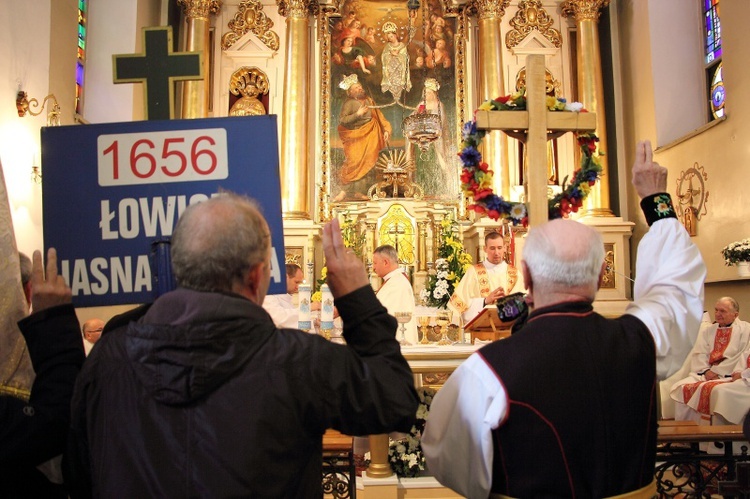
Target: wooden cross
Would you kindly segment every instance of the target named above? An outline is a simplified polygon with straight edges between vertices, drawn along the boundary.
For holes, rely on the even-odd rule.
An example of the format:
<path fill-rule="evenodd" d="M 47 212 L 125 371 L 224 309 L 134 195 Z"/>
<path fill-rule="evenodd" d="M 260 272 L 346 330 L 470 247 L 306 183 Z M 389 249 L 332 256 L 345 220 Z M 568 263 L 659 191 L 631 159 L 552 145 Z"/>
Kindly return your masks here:
<path fill-rule="evenodd" d="M 592 132 L 596 130 L 596 114 L 589 113 L 547 111 L 546 103 L 545 55 L 527 55 L 526 84 L 527 111 L 491 111 L 477 110 L 476 115 L 477 129 L 512 131 L 519 131 L 525 138 L 528 157 L 528 171 L 524 176 L 524 186 L 528 208 L 529 226 L 541 224 L 548 220 L 547 187 L 548 183 L 546 162 L 547 158 L 546 142 L 548 138 L 548 133 L 561 134 L 569 131 Z"/>
<path fill-rule="evenodd" d="M 720 481 L 718 485 L 718 493 L 723 496 L 731 495 L 731 496 L 743 498 L 750 498 L 750 463 L 746 462 L 736 463 L 736 481 Z M 727 463 L 727 466 L 731 466 L 731 463 Z"/>
<path fill-rule="evenodd" d="M 127 54 L 113 55 L 114 83 L 143 83 L 146 89 L 145 113 L 148 120 L 174 119 L 174 82 L 180 80 L 198 80 L 203 78 L 202 52 L 172 52 L 172 27 L 143 27 L 143 52 L 138 54 Z"/>

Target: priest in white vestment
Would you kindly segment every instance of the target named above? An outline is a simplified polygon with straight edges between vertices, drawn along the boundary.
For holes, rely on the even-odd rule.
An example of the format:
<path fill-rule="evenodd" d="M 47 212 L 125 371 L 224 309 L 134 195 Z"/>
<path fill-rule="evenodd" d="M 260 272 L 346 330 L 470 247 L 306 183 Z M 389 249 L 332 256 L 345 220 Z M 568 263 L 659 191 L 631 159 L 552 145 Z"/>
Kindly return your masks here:
<path fill-rule="evenodd" d="M 747 367 L 747 349 L 750 344 L 750 323 L 738 319 L 739 307 L 736 301 L 730 297 L 719 298 L 715 306 L 715 322 L 711 324 L 703 323 L 694 348 L 690 356 L 689 375 L 671 386 L 670 395 L 675 402 L 675 420 L 691 420 L 701 424 L 711 424 L 711 416 L 716 412 L 737 419 L 738 413 L 743 411 L 741 407 L 728 407 L 736 404 L 731 399 L 730 393 L 744 390 L 740 385 L 745 385 L 744 380 L 739 380 L 736 387 L 729 387 L 733 379 L 732 374 L 737 373 L 734 379 L 739 379 L 739 373 Z M 739 420 L 743 417 L 750 407 L 746 406 Z"/>
<path fill-rule="evenodd" d="M 397 251 L 392 245 L 385 245 L 377 247 L 373 254 L 373 271 L 384 281 L 377 293 L 377 297 L 381 303 L 387 310 L 389 314 L 395 317 L 397 312 L 407 312 L 412 314 L 411 320 L 405 324 L 405 340 L 414 346 L 418 341 L 415 312 L 415 300 L 412 286 L 408 279 L 399 267 Z M 396 333 L 396 339 L 401 340 L 400 333 L 400 323 Z"/>
<path fill-rule="evenodd" d="M 287 328 L 298 329 L 299 313 L 298 307 L 293 302 L 293 294 L 297 293 L 300 285 L 304 280 L 304 276 L 302 270 L 298 264 L 286 264 L 287 288 L 287 294 L 271 295 L 267 295 L 264 300 L 263 307 L 270 315 L 275 325 L 279 328 Z M 320 310 L 320 302 L 314 302 L 310 304 L 311 310 Z"/>
<path fill-rule="evenodd" d="M 464 325 L 476 317 L 486 305 L 495 304 L 499 298 L 513 293 L 525 291 L 522 275 L 515 267 L 505 262 L 505 255 L 506 251 L 503 235 L 498 232 L 489 232 L 485 237 L 484 251 L 486 256 L 484 261 L 469 268 L 457 286 L 448 304 L 449 308 L 455 313 L 460 314 Z"/>

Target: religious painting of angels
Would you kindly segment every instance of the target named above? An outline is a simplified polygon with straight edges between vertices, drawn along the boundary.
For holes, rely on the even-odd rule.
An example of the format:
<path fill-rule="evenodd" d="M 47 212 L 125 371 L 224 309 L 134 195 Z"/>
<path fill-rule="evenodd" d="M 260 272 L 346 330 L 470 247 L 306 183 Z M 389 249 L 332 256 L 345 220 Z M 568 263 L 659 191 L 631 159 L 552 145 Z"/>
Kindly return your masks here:
<path fill-rule="evenodd" d="M 405 2 L 347 0 L 342 5 L 339 16 L 329 18 L 330 52 L 330 66 L 328 86 L 330 90 L 328 130 L 330 167 L 330 199 L 334 202 L 369 200 L 368 192 L 382 177 L 382 170 L 389 161 L 414 166 L 410 180 L 421 187 L 424 199 L 446 202 L 458 201 L 460 162 L 457 157 L 460 126 L 456 92 L 456 19 L 446 15 L 440 0 L 423 0 L 418 8 L 408 10 Z M 423 151 L 406 139 L 402 126 L 403 120 L 414 113 L 425 112 L 439 114 L 441 132 L 439 137 Z M 396 196 L 409 195 L 398 192 Z"/>

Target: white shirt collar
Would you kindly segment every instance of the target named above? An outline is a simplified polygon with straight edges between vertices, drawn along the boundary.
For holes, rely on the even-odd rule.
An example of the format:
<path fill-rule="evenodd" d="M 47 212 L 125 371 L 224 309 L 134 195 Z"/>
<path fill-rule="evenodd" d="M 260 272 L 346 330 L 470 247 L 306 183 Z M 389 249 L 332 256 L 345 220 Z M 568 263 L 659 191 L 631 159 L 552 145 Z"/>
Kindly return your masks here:
<path fill-rule="evenodd" d="M 385 282 L 392 278 L 393 277 L 399 274 L 403 274 L 403 273 L 400 268 L 397 268 L 387 274 L 383 277 L 383 281 Z"/>
<path fill-rule="evenodd" d="M 502 260 L 499 264 L 494 264 L 489 261 L 490 260 L 485 259 L 483 263 L 485 267 L 488 271 L 493 270 L 503 264 Z"/>

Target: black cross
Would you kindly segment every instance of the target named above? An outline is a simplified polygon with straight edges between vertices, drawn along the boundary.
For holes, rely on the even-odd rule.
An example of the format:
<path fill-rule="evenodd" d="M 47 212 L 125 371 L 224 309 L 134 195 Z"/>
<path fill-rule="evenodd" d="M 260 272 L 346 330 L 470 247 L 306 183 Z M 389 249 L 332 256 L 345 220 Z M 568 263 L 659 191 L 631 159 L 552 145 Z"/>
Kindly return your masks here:
<path fill-rule="evenodd" d="M 741 462 L 736 464 L 736 473 L 737 477 L 735 482 L 727 481 L 720 481 L 718 485 L 718 493 L 722 495 L 731 495 L 743 498 L 747 498 L 750 497 L 750 462 Z M 731 466 L 731 463 L 727 463 L 727 466 Z"/>
<path fill-rule="evenodd" d="M 146 119 L 174 119 L 174 82 L 178 80 L 197 80 L 203 78 L 202 52 L 172 52 L 172 27 L 143 27 L 143 52 L 139 54 L 127 54 L 113 55 L 114 83 L 125 83 L 142 82 L 146 89 Z"/>

